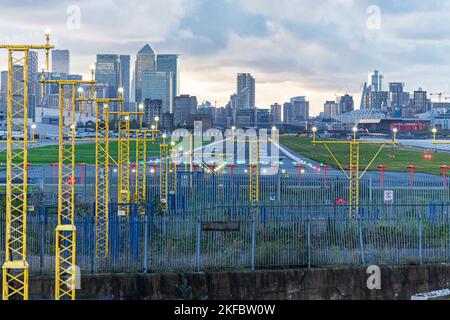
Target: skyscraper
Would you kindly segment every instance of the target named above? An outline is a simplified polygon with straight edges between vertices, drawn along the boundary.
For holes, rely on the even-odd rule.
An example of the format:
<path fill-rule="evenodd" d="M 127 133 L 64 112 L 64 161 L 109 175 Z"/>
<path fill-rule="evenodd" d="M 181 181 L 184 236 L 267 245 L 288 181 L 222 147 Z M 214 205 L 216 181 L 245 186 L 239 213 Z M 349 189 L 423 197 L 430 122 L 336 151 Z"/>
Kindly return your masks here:
<path fill-rule="evenodd" d="M 153 50 L 150 45 L 146 44 L 137 54 L 135 64 L 135 73 L 134 77 L 135 85 L 135 99 L 136 103 L 140 103 L 144 100 L 142 96 L 143 80 L 143 72 L 150 71 L 156 71 L 156 56 Z"/>
<path fill-rule="evenodd" d="M 177 97 L 179 94 L 179 55 L 173 54 L 157 54 L 157 71 L 167 72 L 171 72 L 173 81 L 172 88 L 172 97 Z"/>
<path fill-rule="evenodd" d="M 326 101 L 324 105 L 324 116 L 323 118 L 328 120 L 340 114 L 340 104 L 333 101 Z"/>
<path fill-rule="evenodd" d="M 272 105 L 271 104 L 270 111 L 272 118 L 274 124 L 278 124 L 281 123 L 281 114 L 282 106 L 277 103 L 276 103 Z"/>
<path fill-rule="evenodd" d="M 293 113 L 293 118 L 294 122 L 303 122 L 308 120 L 309 118 L 309 103 L 304 96 L 301 96 L 297 97 L 291 98 L 292 109 Z"/>
<path fill-rule="evenodd" d="M 370 75 L 371 81 L 371 91 L 374 92 L 382 91 L 382 81 L 383 77 L 378 70 L 375 70 L 371 76 Z"/>
<path fill-rule="evenodd" d="M 120 86 L 120 62 L 118 54 L 98 54 L 97 57 L 96 65 L 95 80 L 99 83 L 103 84 L 108 85 L 107 93 L 109 98 L 114 98 L 118 97 L 118 89 Z"/>
<path fill-rule="evenodd" d="M 424 113 L 428 111 L 427 105 L 427 91 L 425 91 L 421 88 L 417 89 L 419 90 L 414 91 L 413 105 L 413 109 L 414 107 L 416 113 Z"/>
<path fill-rule="evenodd" d="M 391 82 L 393 83 L 389 83 L 389 99 L 392 107 L 397 108 L 402 108 L 409 107 L 410 105 L 410 101 L 409 92 L 404 92 L 404 83 L 396 82 Z"/>
<path fill-rule="evenodd" d="M 130 93 L 130 56 L 128 55 L 120 55 L 119 59 L 120 61 L 120 82 L 119 86 L 123 88 L 124 108 L 124 109 L 129 111 Z"/>
<path fill-rule="evenodd" d="M 255 108 L 255 80 L 250 73 L 239 73 L 237 76 L 237 109 L 246 109 Z"/>
<path fill-rule="evenodd" d="M 62 73 L 69 74 L 70 72 L 70 51 L 68 50 L 56 50 L 56 49 L 51 51 L 52 53 L 52 72 L 55 73 Z"/>
<path fill-rule="evenodd" d="M 173 113 L 172 102 L 172 74 L 169 72 L 149 71 L 145 71 L 142 73 L 141 86 L 142 86 L 141 93 L 141 98 L 143 102 L 147 99 L 154 100 L 158 99 L 162 100 L 162 113 Z"/>
<path fill-rule="evenodd" d="M 35 51 L 29 51 L 28 72 L 29 72 L 28 77 L 29 77 L 28 86 L 28 115 L 31 119 L 35 120 L 35 111 L 37 103 L 37 99 L 39 86 L 38 78 L 39 74 L 39 66 L 38 53 Z"/>
<path fill-rule="evenodd" d="M 197 108 L 197 98 L 194 96 L 186 95 L 182 95 L 174 98 L 173 109 L 174 118 L 173 123 L 174 126 L 182 126 L 187 125 L 188 121 L 188 116 L 195 113 Z"/>
<path fill-rule="evenodd" d="M 337 111 L 341 114 L 350 112 L 354 110 L 354 102 L 353 97 L 347 94 L 343 95 L 345 96 L 338 97 L 337 101 L 336 101 L 339 105 L 339 111 Z"/>

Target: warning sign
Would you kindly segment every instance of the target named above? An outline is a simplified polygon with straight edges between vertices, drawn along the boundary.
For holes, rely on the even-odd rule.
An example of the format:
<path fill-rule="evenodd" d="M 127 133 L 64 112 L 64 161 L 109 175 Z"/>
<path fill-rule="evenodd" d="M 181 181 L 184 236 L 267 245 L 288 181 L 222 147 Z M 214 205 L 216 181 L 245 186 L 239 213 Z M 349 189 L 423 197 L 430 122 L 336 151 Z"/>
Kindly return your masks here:
<path fill-rule="evenodd" d="M 392 205 L 394 202 L 394 191 L 392 190 L 385 190 L 384 193 L 384 203 L 387 205 Z"/>

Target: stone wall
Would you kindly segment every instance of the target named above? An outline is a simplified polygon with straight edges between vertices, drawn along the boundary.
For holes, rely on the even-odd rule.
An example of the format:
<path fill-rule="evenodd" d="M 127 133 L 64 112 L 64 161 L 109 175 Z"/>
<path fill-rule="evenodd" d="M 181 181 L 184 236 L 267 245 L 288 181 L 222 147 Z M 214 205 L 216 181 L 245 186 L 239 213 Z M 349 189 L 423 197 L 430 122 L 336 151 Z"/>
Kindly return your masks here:
<path fill-rule="evenodd" d="M 409 300 L 414 293 L 434 291 L 440 289 L 450 288 L 450 265 L 433 265 L 425 266 L 384 267 L 381 271 L 381 277 L 382 289 L 373 291 L 367 289 L 367 278 L 366 269 L 358 268 L 302 269 L 245 271 L 186 273 L 134 274 L 114 274 L 82 277 L 82 289 L 77 291 L 77 298 L 82 299 L 225 299 L 235 300 L 270 299 L 314 300 L 319 299 L 336 300 L 359 299 L 394 299 Z M 30 298 L 39 299 L 53 299 L 53 279 L 42 277 L 31 277 L 30 282 Z"/>

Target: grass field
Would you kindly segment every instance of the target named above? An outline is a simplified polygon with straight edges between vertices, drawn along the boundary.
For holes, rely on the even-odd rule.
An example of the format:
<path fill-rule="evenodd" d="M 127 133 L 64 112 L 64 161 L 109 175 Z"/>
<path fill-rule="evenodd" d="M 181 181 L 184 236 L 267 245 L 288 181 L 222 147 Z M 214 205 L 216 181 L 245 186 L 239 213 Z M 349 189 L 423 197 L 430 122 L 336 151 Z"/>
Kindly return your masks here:
<path fill-rule="evenodd" d="M 387 144 L 378 158 L 374 162 L 369 170 L 377 170 L 376 165 L 386 165 L 391 167 L 385 171 L 405 172 L 409 170 L 406 166 L 411 165 L 415 165 L 419 168 L 415 171 L 420 172 L 438 174 L 442 173 L 440 166 L 445 165 L 450 165 L 450 153 L 442 152 L 437 153 L 431 152 L 432 156 L 431 160 L 425 160 L 424 155 L 425 151 L 418 150 L 410 148 L 389 146 Z M 313 146 L 310 138 L 287 137 L 283 135 L 280 139 L 280 143 L 305 157 L 318 162 L 331 165 L 335 168 L 339 168 L 324 146 L 320 145 Z M 329 145 L 331 150 L 335 153 L 336 157 L 345 168 L 349 163 L 349 145 Z M 378 150 L 379 146 L 369 145 L 361 146 L 361 167 L 365 168 Z"/>
<path fill-rule="evenodd" d="M 37 147 L 28 150 L 28 162 L 34 164 L 45 164 L 58 162 L 58 145 L 51 145 L 47 146 Z M 84 143 L 82 144 L 76 144 L 76 163 L 82 163 L 95 164 L 95 143 Z M 159 150 L 162 139 L 159 139 L 154 143 L 147 141 L 147 157 L 155 156 L 159 156 Z M 110 141 L 110 154 L 113 159 L 117 160 L 118 154 L 118 141 Z M 131 159 L 134 159 L 136 152 L 136 144 L 134 140 L 130 140 L 130 155 Z M 0 163 L 6 163 L 6 151 L 0 152 Z M 203 141 L 203 145 L 210 143 L 210 141 Z M 202 142 L 195 142 L 197 146 Z M 165 143 L 170 143 L 169 138 Z"/>

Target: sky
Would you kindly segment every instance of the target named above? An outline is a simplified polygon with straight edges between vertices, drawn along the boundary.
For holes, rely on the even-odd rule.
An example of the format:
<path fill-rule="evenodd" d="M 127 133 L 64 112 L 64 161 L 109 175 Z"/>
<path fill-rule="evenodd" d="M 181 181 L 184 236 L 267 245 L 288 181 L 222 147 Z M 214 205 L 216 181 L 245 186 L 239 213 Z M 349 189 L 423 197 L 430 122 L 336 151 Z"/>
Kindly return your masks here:
<path fill-rule="evenodd" d="M 408 92 L 422 87 L 430 92 L 450 93 L 449 75 L 450 69 L 450 1 L 444 0 L 378 0 L 276 0 L 81 0 L 77 1 L 55 0 L 0 0 L 0 43 L 42 43 L 44 29 L 51 28 L 53 41 L 57 48 L 71 50 L 71 72 L 86 75 L 97 53 L 131 54 L 133 61 L 137 51 L 148 42 L 157 53 L 180 53 L 180 93 L 196 95 L 199 101 L 208 100 L 220 106 L 225 104 L 236 89 L 236 73 L 249 71 L 256 79 L 256 105 L 264 109 L 277 102 L 281 104 L 296 96 L 306 96 L 310 102 L 312 115 L 322 111 L 324 102 L 346 93 L 352 94 L 359 106 L 362 85 L 372 70 L 379 69 L 385 78 L 385 89 L 388 82 L 405 82 Z M 6 67 L 6 56 L 3 51 L 0 55 L 0 66 L 3 71 Z"/>

